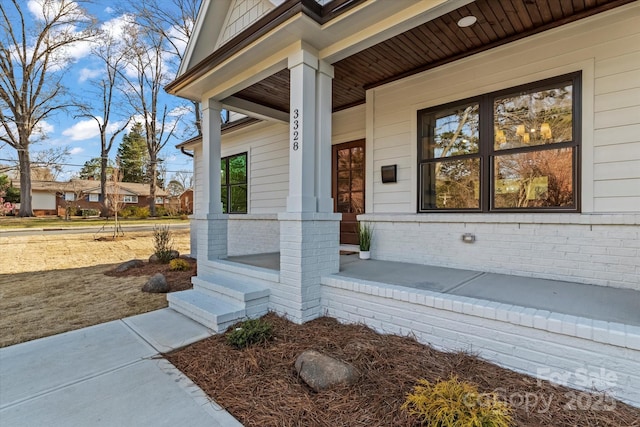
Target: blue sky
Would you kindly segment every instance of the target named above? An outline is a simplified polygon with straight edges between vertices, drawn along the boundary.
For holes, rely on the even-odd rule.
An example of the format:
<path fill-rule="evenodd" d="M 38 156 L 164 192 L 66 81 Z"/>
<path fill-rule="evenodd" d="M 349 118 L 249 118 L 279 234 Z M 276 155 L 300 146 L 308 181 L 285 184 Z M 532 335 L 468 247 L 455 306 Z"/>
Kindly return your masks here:
<path fill-rule="evenodd" d="M 77 173 L 85 162 L 95 157 L 99 157 L 100 143 L 98 127 L 94 119 L 83 117 L 75 117 L 73 112 L 62 112 L 48 118 L 40 124 L 42 140 L 31 145 L 32 159 L 34 153 L 43 149 L 67 147 L 70 155 L 64 160 L 63 172 L 58 176 L 58 180 L 67 180 Z M 78 43 L 70 48 L 67 53 L 72 59 L 69 67 L 64 69 L 63 82 L 70 92 L 86 101 L 95 101 L 95 79 L 101 78 L 103 71 L 99 61 L 92 55 L 89 43 Z M 191 114 L 185 114 L 185 106 L 191 105 L 188 101 L 169 95 L 162 91 L 161 103 L 167 103 L 173 120 L 183 114 L 183 124 L 179 125 L 176 137 L 169 141 L 161 153 L 167 172 L 167 179 L 176 171 L 192 171 L 192 160 L 173 147 L 192 135 L 187 126 L 193 122 Z M 85 5 L 89 13 L 98 19 L 102 28 L 107 29 L 116 37 L 122 37 L 122 28 L 126 20 L 124 15 L 110 6 L 114 2 L 97 1 L 94 3 Z M 26 16 L 34 22 L 42 0 L 30 0 L 21 3 Z M 123 107 L 118 109 L 111 120 L 113 129 L 120 127 L 132 113 Z M 15 148 L 0 145 L 0 164 L 8 163 L 3 159 L 16 159 Z M 110 152 L 110 158 L 114 159 L 123 135 L 119 133 Z"/>

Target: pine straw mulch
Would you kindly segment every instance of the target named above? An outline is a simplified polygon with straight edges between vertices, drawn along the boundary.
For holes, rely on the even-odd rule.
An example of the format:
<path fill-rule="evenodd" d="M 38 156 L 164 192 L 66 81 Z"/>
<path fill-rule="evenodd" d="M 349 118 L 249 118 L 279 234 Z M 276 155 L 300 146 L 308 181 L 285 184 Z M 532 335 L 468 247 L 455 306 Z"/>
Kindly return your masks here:
<path fill-rule="evenodd" d="M 399 408 L 420 377 L 432 382 L 455 375 L 460 379 L 477 384 L 481 392 L 496 391 L 515 406 L 514 426 L 612 426 L 640 426 L 640 410 L 618 402 L 582 393 L 504 369 L 465 353 L 444 353 L 420 344 L 411 338 L 379 334 L 363 325 L 344 325 L 331 318 L 323 317 L 302 325 L 297 325 L 271 313 L 263 317 L 274 325 L 274 340 L 266 344 L 238 350 L 226 344 L 224 335 L 217 335 L 166 355 L 170 362 L 187 375 L 213 399 L 247 427 L 286 426 L 414 426 L 419 424 Z M 360 380 L 351 387 L 344 386 L 316 394 L 298 378 L 294 366 L 295 358 L 306 349 L 314 349 L 352 364 L 363 374 Z M 570 409 L 571 403 L 583 407 L 591 401 L 591 410 Z M 614 405 L 614 410 L 603 410 Z"/>
<path fill-rule="evenodd" d="M 190 269 L 183 271 L 171 271 L 169 264 L 153 263 L 145 262 L 142 266 L 131 268 L 123 272 L 116 272 L 115 268 L 103 274 L 114 277 L 143 276 L 147 276 L 151 277 L 157 273 L 162 273 L 165 277 L 170 288 L 169 292 L 173 292 L 185 290 L 192 288 L 191 277 L 197 275 L 197 263 L 195 259 L 184 257 L 183 259 L 189 263 Z"/>

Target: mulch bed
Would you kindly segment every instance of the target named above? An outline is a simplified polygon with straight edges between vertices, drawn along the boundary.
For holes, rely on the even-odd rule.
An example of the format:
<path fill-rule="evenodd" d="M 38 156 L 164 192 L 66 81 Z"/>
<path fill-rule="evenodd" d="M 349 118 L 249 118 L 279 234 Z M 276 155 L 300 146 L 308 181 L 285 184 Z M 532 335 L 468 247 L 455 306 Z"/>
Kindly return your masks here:
<path fill-rule="evenodd" d="M 296 325 L 273 313 L 263 317 L 274 325 L 274 340 L 268 343 L 238 350 L 226 344 L 224 335 L 215 336 L 169 354 L 165 356 L 209 395 L 247 427 L 284 426 L 415 426 L 420 424 L 399 408 L 420 377 L 432 382 L 454 376 L 476 384 L 481 392 L 497 392 L 515 407 L 514 426 L 612 426 L 640 426 L 640 410 L 602 396 L 585 394 L 495 366 L 472 355 L 461 353 L 444 353 L 420 344 L 411 338 L 379 334 L 363 325 L 344 325 L 331 318 L 320 318 L 302 325 Z M 352 364 L 363 374 L 354 386 L 344 386 L 316 394 L 298 377 L 294 367 L 295 358 L 306 349 L 314 349 Z"/>
<path fill-rule="evenodd" d="M 191 277 L 197 275 L 197 263 L 195 259 L 187 258 L 182 258 L 190 264 L 190 270 L 180 271 L 171 271 L 169 264 L 152 263 L 146 262 L 141 266 L 129 269 L 123 272 L 116 272 L 115 269 L 104 273 L 106 275 L 116 277 L 141 276 L 152 276 L 157 273 L 162 273 L 165 277 L 170 288 L 169 292 L 173 292 L 185 290 L 192 288 Z"/>

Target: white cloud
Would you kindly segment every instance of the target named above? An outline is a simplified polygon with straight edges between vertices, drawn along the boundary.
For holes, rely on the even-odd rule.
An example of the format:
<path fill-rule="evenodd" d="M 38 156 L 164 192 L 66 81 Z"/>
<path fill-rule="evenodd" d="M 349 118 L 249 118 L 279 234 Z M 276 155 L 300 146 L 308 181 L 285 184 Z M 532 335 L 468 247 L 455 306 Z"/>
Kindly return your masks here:
<path fill-rule="evenodd" d="M 169 110 L 168 116 L 173 117 L 180 117 L 191 113 L 193 110 L 192 106 L 188 105 L 182 105 L 177 107 L 176 107 L 170 111 Z"/>
<path fill-rule="evenodd" d="M 61 134 L 68 137 L 73 141 L 78 141 L 90 139 L 96 137 L 100 134 L 98 126 L 94 119 L 88 119 L 86 120 L 80 121 L 75 124 L 69 128 L 65 129 Z"/>
<path fill-rule="evenodd" d="M 104 10 L 104 12 L 108 14 L 112 14 L 115 10 L 114 9 L 110 7 L 106 7 Z"/>
<path fill-rule="evenodd" d="M 79 147 L 75 147 L 69 150 L 69 152 L 70 155 L 76 155 L 81 153 L 85 151 L 83 148 Z"/>
<path fill-rule="evenodd" d="M 63 2 L 59 0 L 28 0 L 27 6 L 35 20 L 43 22 L 53 20 L 64 6 L 65 17 L 57 21 L 57 25 L 51 31 L 51 36 L 55 38 L 58 36 L 64 39 L 79 36 L 80 32 L 75 24 L 82 22 L 87 22 L 90 18 L 86 15 L 84 10 L 75 2 Z M 87 56 L 91 53 L 91 46 L 89 41 L 78 41 L 66 45 L 60 48 L 51 60 L 50 69 L 56 71 L 65 67 L 70 60 L 74 62 Z M 33 54 L 33 48 L 31 48 L 30 56 Z"/>
<path fill-rule="evenodd" d="M 79 79 L 78 78 L 79 83 L 83 83 L 89 80 L 99 76 L 104 73 L 103 72 L 103 71 L 99 69 L 95 69 L 83 68 L 80 70 L 80 74 Z"/>
<path fill-rule="evenodd" d="M 54 129 L 53 125 L 43 120 L 40 120 L 36 126 L 33 131 L 33 136 L 39 137 L 43 137 L 49 134 L 53 133 Z"/>
<path fill-rule="evenodd" d="M 107 35 L 115 40 L 120 40 L 123 38 L 126 27 L 134 22 L 134 17 L 129 14 L 124 14 L 108 20 L 101 25 L 101 30 L 104 31 Z"/>
<path fill-rule="evenodd" d="M 175 26 L 172 26 L 168 32 L 168 36 L 172 41 L 179 53 L 181 54 L 185 51 L 187 44 L 188 40 L 183 32 Z"/>

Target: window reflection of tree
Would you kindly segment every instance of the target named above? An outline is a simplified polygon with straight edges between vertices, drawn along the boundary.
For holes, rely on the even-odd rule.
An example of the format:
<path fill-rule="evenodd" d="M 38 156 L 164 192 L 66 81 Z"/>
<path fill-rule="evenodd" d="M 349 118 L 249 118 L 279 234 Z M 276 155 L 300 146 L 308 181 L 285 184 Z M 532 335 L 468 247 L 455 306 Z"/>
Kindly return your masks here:
<path fill-rule="evenodd" d="M 362 147 L 352 147 L 338 150 L 337 155 L 338 164 L 337 197 L 338 211 L 344 213 L 364 213 L 364 151 Z"/>
<path fill-rule="evenodd" d="M 502 191 L 496 191 L 495 202 L 495 207 L 502 208 L 515 207 L 520 208 L 525 207 L 570 206 L 574 203 L 573 190 L 573 151 L 570 147 L 557 150 L 547 150 L 500 156 L 496 157 L 496 189 L 502 189 Z M 502 188 L 497 184 L 502 183 Z"/>
<path fill-rule="evenodd" d="M 429 154 L 434 158 L 453 158 L 477 153 L 479 140 L 479 104 L 472 104 L 441 117 L 435 119 L 435 125 L 432 150 Z M 436 206 L 442 208 L 478 208 L 478 200 L 479 160 L 468 159 L 436 161 L 432 175 L 436 177 Z"/>

